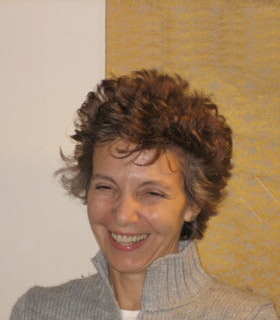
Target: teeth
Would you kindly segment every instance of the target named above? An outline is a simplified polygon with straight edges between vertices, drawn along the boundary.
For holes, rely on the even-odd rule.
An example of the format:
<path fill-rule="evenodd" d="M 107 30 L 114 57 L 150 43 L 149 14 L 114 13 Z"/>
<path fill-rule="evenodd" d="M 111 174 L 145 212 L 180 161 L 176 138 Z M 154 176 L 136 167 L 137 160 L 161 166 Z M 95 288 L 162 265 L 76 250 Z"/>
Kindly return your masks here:
<path fill-rule="evenodd" d="M 144 234 L 135 236 L 131 236 L 119 235 L 112 233 L 111 234 L 113 239 L 120 244 L 125 245 L 133 244 L 134 243 L 144 240 L 147 236 L 147 234 Z"/>

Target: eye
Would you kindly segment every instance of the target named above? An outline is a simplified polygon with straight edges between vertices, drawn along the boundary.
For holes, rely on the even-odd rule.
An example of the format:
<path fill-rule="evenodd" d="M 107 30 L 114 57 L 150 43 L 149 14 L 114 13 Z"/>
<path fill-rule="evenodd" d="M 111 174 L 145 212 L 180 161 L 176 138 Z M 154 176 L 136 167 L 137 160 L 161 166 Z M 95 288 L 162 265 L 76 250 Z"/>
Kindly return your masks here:
<path fill-rule="evenodd" d="M 112 189 L 111 186 L 102 184 L 99 184 L 95 186 L 95 189 L 98 190 L 111 190 Z"/>
<path fill-rule="evenodd" d="M 155 191 L 149 191 L 147 194 L 152 197 L 159 198 L 164 198 L 165 196 L 166 195 L 161 192 Z"/>

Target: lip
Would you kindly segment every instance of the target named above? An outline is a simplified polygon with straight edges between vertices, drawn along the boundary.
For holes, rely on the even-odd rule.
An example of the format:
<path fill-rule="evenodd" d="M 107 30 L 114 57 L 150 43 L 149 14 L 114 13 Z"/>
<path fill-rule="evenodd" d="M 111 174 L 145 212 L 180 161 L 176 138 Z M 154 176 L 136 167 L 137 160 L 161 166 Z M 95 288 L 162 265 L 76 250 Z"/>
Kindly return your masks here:
<path fill-rule="evenodd" d="M 121 233 L 109 231 L 109 236 L 112 246 L 116 249 L 122 251 L 132 251 L 138 249 L 143 246 L 149 237 L 149 234 L 139 234 L 125 233 Z M 127 245 L 120 244 L 120 243 L 115 240 L 112 236 L 112 233 L 119 236 L 124 236 L 131 237 L 145 235 L 147 236 L 142 240 L 138 241 L 134 243 L 130 243 Z"/>

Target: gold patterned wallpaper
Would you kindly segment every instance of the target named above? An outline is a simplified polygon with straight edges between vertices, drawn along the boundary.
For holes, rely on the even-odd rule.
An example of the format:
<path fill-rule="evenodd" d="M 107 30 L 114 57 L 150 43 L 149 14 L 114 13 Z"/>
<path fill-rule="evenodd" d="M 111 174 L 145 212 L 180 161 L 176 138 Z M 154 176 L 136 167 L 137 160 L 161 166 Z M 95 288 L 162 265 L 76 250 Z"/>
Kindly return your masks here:
<path fill-rule="evenodd" d="M 107 0 L 107 42 L 106 62 L 107 73 L 121 74 L 141 68 L 157 68 L 161 70 L 183 74 L 189 79 L 193 88 L 199 88 L 214 93 L 214 98 L 221 111 L 228 119 L 234 131 L 234 159 L 235 167 L 229 187 L 229 195 L 220 209 L 220 215 L 211 220 L 204 239 L 198 243 L 199 252 L 205 269 L 220 280 L 242 288 L 248 288 L 259 294 L 269 296 L 274 302 L 280 315 L 280 165 L 279 161 L 280 145 L 280 0 L 208 0 L 143 0 L 139 1 L 127 0 Z"/>

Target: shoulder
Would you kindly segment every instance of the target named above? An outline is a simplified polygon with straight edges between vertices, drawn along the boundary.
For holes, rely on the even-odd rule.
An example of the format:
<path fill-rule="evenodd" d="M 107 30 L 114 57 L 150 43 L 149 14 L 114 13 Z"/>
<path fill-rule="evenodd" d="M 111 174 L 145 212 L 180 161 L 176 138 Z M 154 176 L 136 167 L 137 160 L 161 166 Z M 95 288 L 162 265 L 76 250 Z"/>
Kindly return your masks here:
<path fill-rule="evenodd" d="M 76 279 L 60 285 L 51 287 L 44 287 L 36 286 L 30 289 L 18 300 L 13 309 L 10 320 L 14 320 L 23 319 L 23 314 L 26 315 L 26 319 L 48 319 L 48 315 L 60 314 L 71 314 L 71 317 L 93 303 L 94 299 L 97 298 L 102 288 L 98 274 L 86 278 Z"/>
<path fill-rule="evenodd" d="M 248 290 L 244 290 L 232 287 L 232 286 L 218 282 L 219 281 L 214 281 L 213 287 L 209 289 L 208 296 L 208 300 L 211 304 L 210 308 L 221 315 L 221 320 L 223 315 L 227 319 L 230 316 L 228 315 L 233 313 L 234 317 L 228 319 L 248 319 L 265 320 L 269 319 L 273 320 L 278 318 L 274 309 L 273 303 L 268 299 L 264 297 L 259 296 Z"/>
<path fill-rule="evenodd" d="M 84 299 L 88 296 L 92 296 L 94 292 L 98 291 L 98 275 L 94 275 L 89 277 L 78 279 L 72 280 L 60 285 L 49 287 L 36 286 L 27 291 L 26 296 L 30 300 L 43 298 L 46 301 L 53 300 L 58 301 L 62 301 L 66 299 L 75 300 L 79 297 Z"/>

